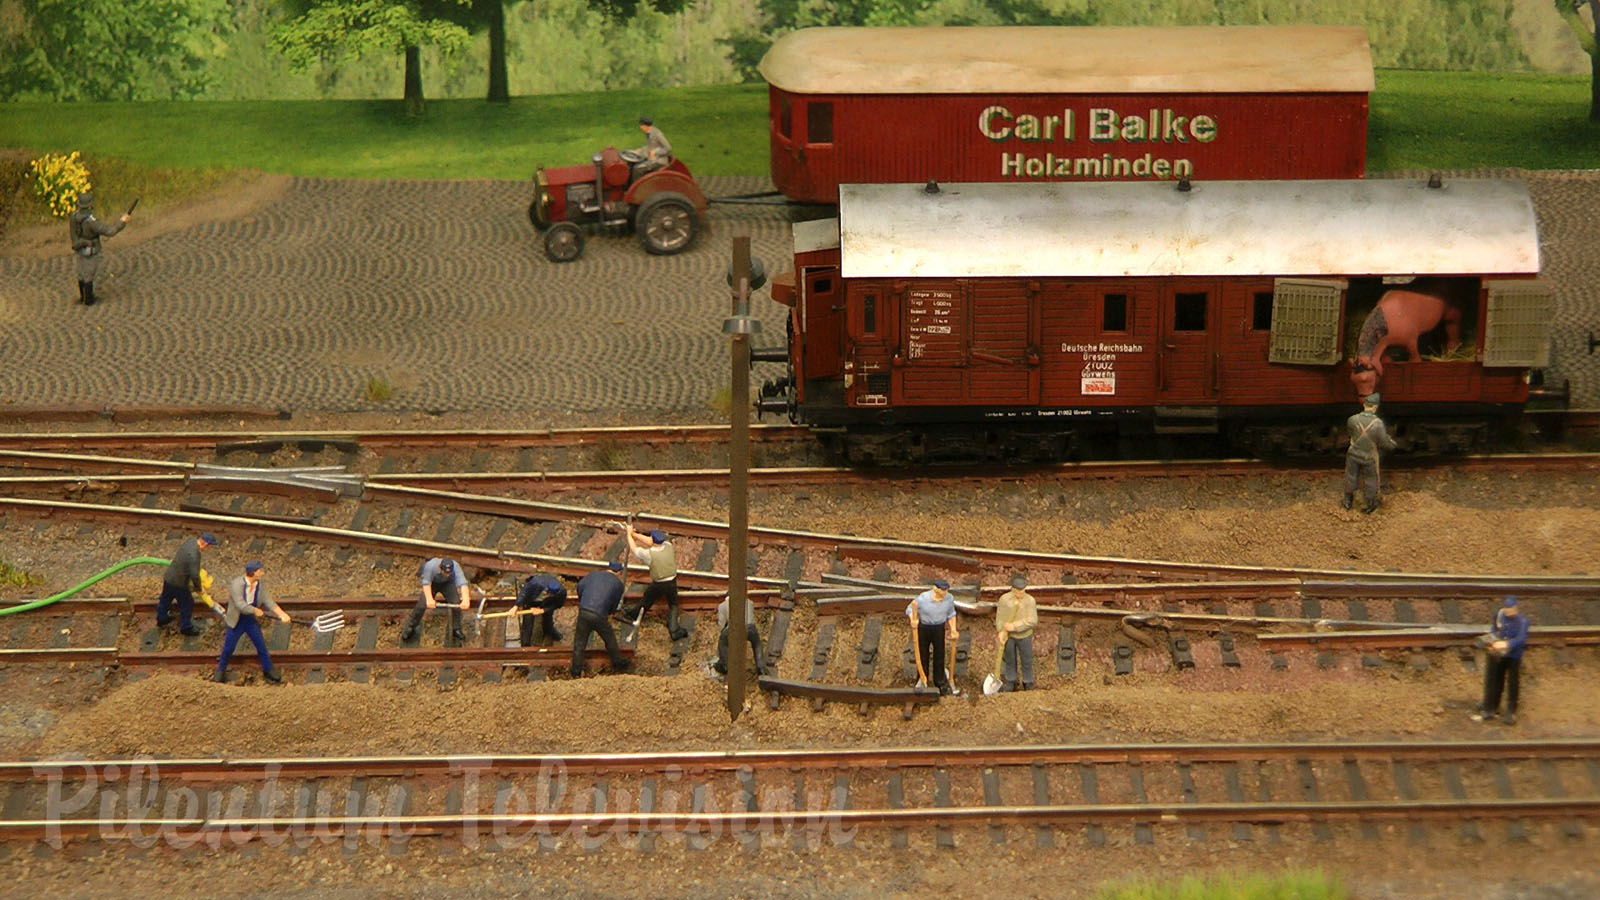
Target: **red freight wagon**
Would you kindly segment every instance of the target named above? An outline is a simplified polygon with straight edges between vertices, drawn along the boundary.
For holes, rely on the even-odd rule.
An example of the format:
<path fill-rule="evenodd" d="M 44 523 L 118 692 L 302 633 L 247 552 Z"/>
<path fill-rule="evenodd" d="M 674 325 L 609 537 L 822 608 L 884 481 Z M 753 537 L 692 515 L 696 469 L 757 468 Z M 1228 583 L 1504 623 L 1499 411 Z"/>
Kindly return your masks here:
<path fill-rule="evenodd" d="M 759 66 L 770 87 L 771 176 L 779 191 L 793 200 L 832 204 L 842 183 L 1132 180 L 1358 178 L 1364 174 L 1368 105 L 1374 78 L 1366 32 L 1359 27 L 1041 27 L 815 28 L 792 32 L 773 45 Z"/>
<path fill-rule="evenodd" d="M 787 380 L 767 385 L 764 405 L 833 435 L 856 460 L 935 455 L 1062 455 L 1082 439 L 1144 440 L 1153 435 L 1221 434 L 1235 447 L 1261 453 L 1330 452 L 1358 401 L 1352 367 L 1371 320 L 1389 326 L 1392 348 L 1365 348 L 1380 360 L 1384 409 L 1406 450 L 1445 450 L 1475 445 L 1528 400 L 1530 367 L 1546 366 L 1553 301 L 1542 281 L 1536 220 L 1525 186 L 1518 181 L 1321 180 L 1178 183 L 847 185 L 840 187 L 838 218 L 795 225 L 795 270 L 775 282 L 773 298 L 792 307 Z M 1415 320 L 1422 359 L 1412 362 L 1401 335 L 1407 296 L 1431 305 L 1433 321 Z"/>

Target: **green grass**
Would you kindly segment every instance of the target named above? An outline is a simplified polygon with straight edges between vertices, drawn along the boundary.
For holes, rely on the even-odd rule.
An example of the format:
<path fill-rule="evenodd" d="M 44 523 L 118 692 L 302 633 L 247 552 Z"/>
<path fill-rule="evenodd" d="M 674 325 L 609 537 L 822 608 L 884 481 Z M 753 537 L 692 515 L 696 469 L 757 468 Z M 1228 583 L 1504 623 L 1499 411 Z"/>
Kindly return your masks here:
<path fill-rule="evenodd" d="M 1600 169 L 1600 125 L 1588 122 L 1589 78 L 1524 74 L 1452 73 L 1385 70 L 1377 72 L 1377 88 L 1370 100 L 1368 171 L 1510 167 L 1530 169 Z"/>
<path fill-rule="evenodd" d="M 1253 874 L 1227 874 L 1204 877 L 1185 876 L 1177 880 L 1151 881 L 1101 885 L 1096 893 L 1097 900 L 1344 900 L 1349 896 L 1341 884 L 1317 869 L 1269 875 Z"/>
<path fill-rule="evenodd" d="M 634 123 L 640 110 L 656 109 L 678 155 L 700 175 L 762 175 L 768 168 L 765 85 L 739 85 L 520 97 L 505 105 L 470 99 L 430 101 L 422 118 L 407 118 L 399 101 L 160 102 L 144 103 L 9 103 L 0 117 L 0 147 L 26 151 L 0 154 L 0 166 L 24 164 L 32 153 L 84 151 L 104 209 L 118 209 L 137 196 L 156 207 L 211 190 L 242 170 L 311 177 L 526 180 L 536 165 L 578 165 L 603 145 L 636 146 L 642 139 Z M 1378 75 L 1369 118 L 1369 171 L 1511 167 L 1534 169 L 1600 169 L 1600 125 L 1587 123 L 1589 84 L 1585 77 L 1383 70 Z M 45 211 L 24 194 L 12 217 L 15 225 L 48 221 Z M 5 219 L 7 197 L 0 196 L 0 221 Z"/>
<path fill-rule="evenodd" d="M 41 583 L 42 579 L 22 569 L 0 560 L 0 585 L 7 586 L 26 587 L 33 584 Z"/>
<path fill-rule="evenodd" d="M 759 85 L 520 97 L 505 105 L 474 99 L 429 101 L 423 117 L 407 118 L 399 101 L 284 101 L 104 103 L 10 103 L 0 118 L 0 146 L 60 151 L 76 149 L 149 167 L 188 169 L 240 169 L 314 177 L 426 179 L 529 179 L 535 166 L 583 164 L 601 146 L 633 147 L 643 143 L 636 122 L 641 110 L 654 109 L 676 152 L 699 175 L 757 174 L 766 171 L 769 151 L 765 136 L 766 88 Z"/>

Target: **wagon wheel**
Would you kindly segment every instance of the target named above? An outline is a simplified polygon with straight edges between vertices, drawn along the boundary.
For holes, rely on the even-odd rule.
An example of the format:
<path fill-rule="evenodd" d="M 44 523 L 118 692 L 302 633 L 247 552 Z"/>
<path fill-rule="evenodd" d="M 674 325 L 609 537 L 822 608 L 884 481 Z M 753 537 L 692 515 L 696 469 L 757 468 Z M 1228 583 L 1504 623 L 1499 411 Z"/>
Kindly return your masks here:
<path fill-rule="evenodd" d="M 577 226 L 568 222 L 553 224 L 545 234 L 544 248 L 547 258 L 554 262 L 568 262 L 576 259 L 582 254 L 584 243 L 583 234 Z"/>
<path fill-rule="evenodd" d="M 683 251 L 691 245 L 697 233 L 697 223 L 693 206 L 684 195 L 674 192 L 661 192 L 650 197 L 639 208 L 635 217 L 637 236 L 642 248 L 654 255 L 670 255 Z"/>

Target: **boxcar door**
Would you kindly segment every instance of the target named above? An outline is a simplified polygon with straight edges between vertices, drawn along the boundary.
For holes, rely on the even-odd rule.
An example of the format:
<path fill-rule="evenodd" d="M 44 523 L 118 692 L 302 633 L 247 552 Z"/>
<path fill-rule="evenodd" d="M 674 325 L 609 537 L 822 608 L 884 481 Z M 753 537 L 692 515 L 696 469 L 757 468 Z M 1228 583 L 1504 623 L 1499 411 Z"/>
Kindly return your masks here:
<path fill-rule="evenodd" d="M 1174 279 L 1162 287 L 1160 299 L 1161 317 L 1158 336 L 1157 383 L 1157 403 L 1163 405 L 1207 405 L 1215 403 L 1218 396 L 1217 322 L 1221 292 L 1221 282 L 1217 280 Z"/>
<path fill-rule="evenodd" d="M 980 405 L 1038 405 L 1040 355 L 1032 327 L 1032 299 L 1037 293 L 1036 288 L 1007 279 L 991 279 L 973 282 L 971 286 L 971 342 L 968 354 L 968 402 Z"/>
<path fill-rule="evenodd" d="M 803 180 L 813 191 L 828 185 L 827 193 L 836 197 L 839 178 L 839 166 L 835 128 L 836 103 L 830 99 L 807 98 L 803 103 L 796 103 L 796 113 L 803 113 L 803 143 L 799 149 L 798 160 L 801 168 L 805 169 Z M 796 121 L 795 126 L 800 127 L 802 123 Z"/>
<path fill-rule="evenodd" d="M 803 269 L 803 322 L 805 339 L 803 365 L 803 373 L 808 380 L 839 375 L 843 368 L 843 344 L 845 303 L 836 266 Z"/>

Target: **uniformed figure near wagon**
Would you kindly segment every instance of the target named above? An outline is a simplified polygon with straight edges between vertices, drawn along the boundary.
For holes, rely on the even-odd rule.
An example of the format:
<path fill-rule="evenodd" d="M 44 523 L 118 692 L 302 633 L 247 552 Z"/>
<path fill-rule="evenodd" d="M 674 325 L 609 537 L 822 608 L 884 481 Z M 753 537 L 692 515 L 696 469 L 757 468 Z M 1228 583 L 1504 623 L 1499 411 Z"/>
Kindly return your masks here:
<path fill-rule="evenodd" d="M 408 641 L 414 636 L 424 613 L 442 603 L 450 604 L 450 624 L 452 636 L 458 641 L 464 641 L 465 637 L 461 629 L 461 611 L 470 608 L 470 596 L 466 577 L 454 560 L 447 558 L 432 558 L 425 562 L 419 572 L 421 593 L 403 628 L 401 640 Z M 453 601 L 450 596 L 454 592 L 458 599 Z"/>
<path fill-rule="evenodd" d="M 727 675 L 727 654 L 729 638 L 730 598 L 724 597 L 717 610 L 717 618 L 719 631 L 718 652 L 712 669 L 719 675 Z M 746 597 L 745 604 L 746 638 L 751 646 L 751 657 L 758 675 L 767 674 L 764 660 L 762 654 L 760 633 L 755 622 L 755 610 L 752 602 Z"/>
<path fill-rule="evenodd" d="M 643 611 L 648 611 L 658 599 L 665 598 L 668 606 L 667 627 L 671 640 L 680 640 L 688 637 L 688 631 L 679 625 L 680 605 L 676 581 L 677 571 L 674 547 L 662 530 L 652 530 L 646 535 L 639 534 L 629 525 L 627 535 L 634 560 L 648 566 L 651 582 L 646 588 L 639 605 L 624 612 L 624 617 L 630 621 L 637 619 Z"/>
<path fill-rule="evenodd" d="M 1487 658 L 1483 699 L 1478 711 L 1470 716 L 1475 721 L 1491 721 L 1498 717 L 1503 688 L 1506 696 L 1505 713 L 1502 720 L 1508 725 L 1515 724 L 1519 698 L 1520 664 L 1528 636 L 1530 626 L 1527 616 L 1521 613 L 1516 596 L 1507 596 L 1496 614 L 1493 626 L 1488 636 L 1491 640 L 1486 648 Z"/>
<path fill-rule="evenodd" d="M 1349 440 L 1344 481 L 1343 508 L 1352 509 L 1356 489 L 1362 487 L 1365 504 L 1362 513 L 1372 513 L 1379 506 L 1380 476 L 1380 451 L 1393 450 L 1396 445 L 1388 434 L 1384 424 L 1377 414 L 1380 396 L 1377 392 L 1364 397 L 1362 411 L 1350 417 L 1347 421 Z"/>
<path fill-rule="evenodd" d="M 997 602 L 995 620 L 998 640 L 1003 641 L 1003 691 L 1032 690 L 1034 683 L 1033 637 L 1038 620 L 1036 600 L 1026 591 L 1026 579 L 1019 575 L 1011 580 L 1011 590 L 1001 595 Z"/>
<path fill-rule="evenodd" d="M 950 639 L 954 640 L 959 635 L 955 620 L 956 610 L 953 596 L 948 592 L 949 584 L 941 579 L 933 582 L 931 589 L 918 595 L 905 611 L 915 625 L 915 651 L 924 676 L 932 678 L 941 695 L 959 695 L 960 691 L 950 683 L 944 663 L 947 630 Z M 919 686 L 925 684 L 925 680 L 919 680 Z"/>
<path fill-rule="evenodd" d="M 648 116 L 640 116 L 639 127 L 646 136 L 646 144 L 630 152 L 639 157 L 640 161 L 632 164 L 632 176 L 636 179 L 643 175 L 666 167 L 672 160 L 672 151 L 671 144 L 660 130 L 653 125 L 653 119 Z"/>
<path fill-rule="evenodd" d="M 627 672 L 632 664 L 621 657 L 616 636 L 608 618 L 620 607 L 625 587 L 622 578 L 624 567 L 621 562 L 611 561 L 605 570 L 590 573 L 578 581 L 576 588 L 579 609 L 574 629 L 573 646 L 570 675 L 580 678 L 584 671 L 584 656 L 591 633 L 599 633 L 608 654 L 612 670 L 616 672 Z"/>
<path fill-rule="evenodd" d="M 223 614 L 227 630 L 213 681 L 226 682 L 226 671 L 232 655 L 241 637 L 248 637 L 256 649 L 264 678 L 271 683 L 282 683 L 272 665 L 264 637 L 258 621 L 270 613 L 282 622 L 289 623 L 290 617 L 268 595 L 264 586 L 260 582 L 264 564 L 258 561 L 252 561 L 245 564 L 244 574 L 231 580 L 229 586 L 229 602 Z"/>
<path fill-rule="evenodd" d="M 545 573 L 528 577 L 520 587 L 515 605 L 520 610 L 537 609 L 543 610 L 538 619 L 542 623 L 543 643 L 561 640 L 562 636 L 556 629 L 554 622 L 554 612 L 563 607 L 567 598 L 567 589 L 557 577 Z M 520 616 L 520 645 L 527 648 L 533 644 L 534 615 Z"/>
<path fill-rule="evenodd" d="M 184 540 L 163 574 L 163 585 L 156 609 L 156 625 L 161 628 L 171 622 L 171 606 L 176 602 L 180 632 L 188 636 L 199 635 L 199 630 L 192 625 L 194 595 L 202 590 L 201 577 L 201 551 L 217 544 L 217 538 L 209 532 Z"/>
<path fill-rule="evenodd" d="M 69 232 L 74 255 L 80 294 L 79 302 L 85 305 L 93 305 L 96 301 L 93 288 L 93 282 L 101 266 L 102 258 L 101 239 L 118 234 L 131 219 L 129 214 L 122 215 L 117 221 L 107 224 L 100 221 L 93 214 L 93 195 L 86 192 L 78 197 L 78 210 L 69 218 Z"/>

